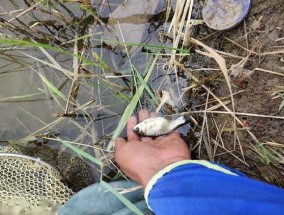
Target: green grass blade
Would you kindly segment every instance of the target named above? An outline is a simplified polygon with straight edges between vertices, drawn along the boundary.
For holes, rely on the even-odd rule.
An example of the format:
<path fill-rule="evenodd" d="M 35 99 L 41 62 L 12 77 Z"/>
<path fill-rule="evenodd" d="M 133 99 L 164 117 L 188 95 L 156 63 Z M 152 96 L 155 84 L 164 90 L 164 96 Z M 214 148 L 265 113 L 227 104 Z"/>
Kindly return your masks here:
<path fill-rule="evenodd" d="M 76 41 L 74 40 L 78 40 L 77 41 L 86 39 L 91 37 L 94 35 L 88 34 L 86 35 L 84 35 L 77 38 L 78 39 L 73 39 L 66 42 L 63 42 L 61 45 L 73 43 Z"/>
<path fill-rule="evenodd" d="M 110 142 L 109 143 L 107 147 L 107 151 L 109 151 L 112 149 L 113 149 L 115 139 L 119 137 L 120 134 L 123 130 L 127 122 L 134 110 L 139 100 L 139 99 L 143 92 L 144 88 L 144 87 L 142 84 L 138 89 L 128 105 L 125 110 L 118 125 L 113 134 Z M 158 55 L 156 55 L 144 79 L 144 80 L 146 84 L 150 77 L 154 68 L 156 62 L 158 58 Z"/>
<path fill-rule="evenodd" d="M 102 67 L 102 68 L 107 69 L 109 69 L 108 65 L 103 61 L 103 60 L 97 53 L 93 52 L 93 56 Z"/>
<path fill-rule="evenodd" d="M 56 139 L 60 142 L 78 154 L 85 158 L 86 158 L 91 161 L 95 163 L 101 167 L 103 167 L 103 162 L 101 160 L 97 159 L 91 155 L 85 152 L 79 148 L 69 143 L 69 141 L 67 141 L 58 139 Z"/>
<path fill-rule="evenodd" d="M 101 185 L 107 189 L 111 192 L 124 204 L 131 210 L 136 214 L 139 215 L 143 215 L 143 214 L 137 207 L 121 194 L 117 191 L 111 186 L 107 183 L 103 181 L 101 181 L 100 184 Z"/>
<path fill-rule="evenodd" d="M 43 64 L 51 67 L 60 71 L 66 75 L 66 76 L 70 77 L 72 75 L 74 76 L 75 74 L 71 72 L 70 71 L 65 69 L 60 66 L 58 68 L 58 66 L 48 62 L 32 56 L 24 53 L 21 54 L 28 56 L 26 57 L 28 57 L 37 61 Z"/>
<path fill-rule="evenodd" d="M 46 48 L 40 47 L 39 48 L 42 52 L 49 60 L 53 65 L 59 68 L 62 68 L 58 62 L 44 49 Z"/>
<path fill-rule="evenodd" d="M 64 52 L 65 51 L 61 49 L 47 44 L 40 43 L 27 41 L 23 40 L 9 39 L 4 38 L 0 38 L 0 43 L 3 45 L 12 45 L 28 47 L 38 48 L 39 47 L 47 48 L 52 50 L 60 52 Z"/>
<path fill-rule="evenodd" d="M 47 49 L 48 49 L 61 53 L 74 56 L 75 55 L 72 52 L 66 51 L 60 48 L 56 47 L 46 44 L 35 42 L 31 42 L 29 41 L 12 39 L 0 38 L 0 44 L 3 45 L 11 45 L 25 47 L 37 48 L 41 47 Z M 83 63 L 81 64 L 86 65 L 84 64 L 96 66 L 103 69 L 107 69 L 104 67 L 105 66 L 98 63 L 96 63 L 89 59 L 81 56 L 80 55 L 76 55 L 75 57 L 78 57 Z"/>
<path fill-rule="evenodd" d="M 47 79 L 42 75 L 39 73 L 38 73 L 43 82 L 44 82 L 53 93 L 57 95 L 65 101 L 67 101 L 67 97 L 61 92 Z"/>
<path fill-rule="evenodd" d="M 30 55 L 26 54 L 22 52 L 21 52 L 22 54 L 35 60 L 43 64 L 58 70 L 62 72 L 64 74 L 71 79 L 73 78 L 71 76 L 77 77 L 75 76 L 80 76 L 80 74 L 78 74 L 71 72 L 70 71 L 63 68 L 60 66 L 59 68 L 58 66 L 53 64 L 37 58 Z M 114 87 L 118 89 L 124 89 L 124 87 L 119 85 L 112 82 L 107 79 L 102 78 L 101 76 L 95 73 L 90 74 L 95 77 L 99 78 L 108 86 Z"/>
<path fill-rule="evenodd" d="M 39 93 L 28 94 L 26 95 L 14 96 L 1 99 L 0 102 L 8 101 L 13 100 L 18 100 L 25 99 L 33 97 L 40 95 L 44 94 L 42 93 L 44 92 L 37 92 Z"/>
<path fill-rule="evenodd" d="M 146 90 L 149 94 L 150 96 L 158 106 L 159 102 L 155 95 L 154 95 L 152 91 L 141 75 L 140 73 L 135 66 L 131 65 L 132 69 L 133 70 L 135 74 L 138 78 L 141 84 L 142 85 L 143 85 Z"/>

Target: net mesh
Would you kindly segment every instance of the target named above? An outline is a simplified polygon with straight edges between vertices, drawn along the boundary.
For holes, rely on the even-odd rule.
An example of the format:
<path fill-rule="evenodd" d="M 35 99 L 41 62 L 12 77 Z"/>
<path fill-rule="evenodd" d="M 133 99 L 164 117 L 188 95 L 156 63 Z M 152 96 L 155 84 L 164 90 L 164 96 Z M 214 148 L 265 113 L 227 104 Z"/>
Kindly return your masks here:
<path fill-rule="evenodd" d="M 64 148 L 59 150 L 57 149 L 51 148 L 47 146 L 40 146 L 32 148 L 28 148 L 17 145 L 18 149 L 20 150 L 22 154 L 28 155 L 32 157 L 39 158 L 51 165 L 57 167 L 57 168 L 63 177 L 69 188 L 76 192 L 77 192 L 90 185 L 96 182 L 96 178 L 100 177 L 100 172 L 94 172 L 96 168 L 87 163 L 85 160 L 78 156 L 73 156 L 64 149 Z"/>
<path fill-rule="evenodd" d="M 75 193 L 65 185 L 61 180 L 62 179 L 60 173 L 54 168 L 38 159 L 19 154 L 20 152 L 9 146 L 0 146 L 0 191 L 0 215 L 9 214 L 55 214 L 57 207 L 65 202 Z"/>

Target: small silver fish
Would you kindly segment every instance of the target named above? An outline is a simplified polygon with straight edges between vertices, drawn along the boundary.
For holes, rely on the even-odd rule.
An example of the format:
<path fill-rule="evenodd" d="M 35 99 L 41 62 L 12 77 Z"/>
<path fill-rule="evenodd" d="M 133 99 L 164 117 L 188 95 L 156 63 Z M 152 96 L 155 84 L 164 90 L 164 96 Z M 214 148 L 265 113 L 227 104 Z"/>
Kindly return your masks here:
<path fill-rule="evenodd" d="M 140 123 L 133 127 L 133 131 L 140 134 L 140 135 L 147 136 L 158 136 L 167 134 L 171 132 L 181 125 L 185 123 L 186 121 L 184 117 L 182 116 L 180 116 L 180 117 L 174 120 L 171 120 L 164 117 L 154 117 L 148 118 Z"/>

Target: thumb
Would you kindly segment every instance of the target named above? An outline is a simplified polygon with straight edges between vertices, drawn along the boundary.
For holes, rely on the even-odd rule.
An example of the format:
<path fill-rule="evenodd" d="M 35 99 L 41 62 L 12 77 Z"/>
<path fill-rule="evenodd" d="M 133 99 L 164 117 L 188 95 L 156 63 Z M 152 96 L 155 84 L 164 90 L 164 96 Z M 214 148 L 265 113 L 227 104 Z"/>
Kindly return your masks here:
<path fill-rule="evenodd" d="M 115 150 L 119 150 L 120 147 L 121 149 L 121 146 L 127 142 L 125 139 L 121 138 L 117 138 L 115 141 L 115 145 L 113 146 L 115 146 Z"/>

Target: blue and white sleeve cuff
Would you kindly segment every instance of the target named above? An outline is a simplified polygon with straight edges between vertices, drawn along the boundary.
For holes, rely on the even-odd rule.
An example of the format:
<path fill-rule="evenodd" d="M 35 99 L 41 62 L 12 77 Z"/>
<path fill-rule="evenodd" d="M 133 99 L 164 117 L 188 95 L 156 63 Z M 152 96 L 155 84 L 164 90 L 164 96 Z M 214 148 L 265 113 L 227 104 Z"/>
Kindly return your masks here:
<path fill-rule="evenodd" d="M 157 181 L 167 173 L 176 168 L 183 165 L 190 164 L 198 164 L 213 170 L 222 172 L 225 174 L 227 174 L 235 176 L 239 176 L 239 175 L 231 171 L 216 164 L 203 160 L 184 160 L 172 164 L 159 171 L 156 175 L 154 175 L 147 185 L 145 189 L 144 197 L 149 208 L 151 209 L 148 203 L 148 197 L 150 192 Z"/>

